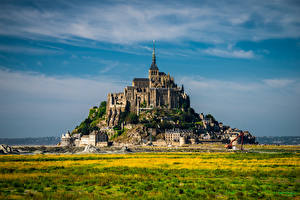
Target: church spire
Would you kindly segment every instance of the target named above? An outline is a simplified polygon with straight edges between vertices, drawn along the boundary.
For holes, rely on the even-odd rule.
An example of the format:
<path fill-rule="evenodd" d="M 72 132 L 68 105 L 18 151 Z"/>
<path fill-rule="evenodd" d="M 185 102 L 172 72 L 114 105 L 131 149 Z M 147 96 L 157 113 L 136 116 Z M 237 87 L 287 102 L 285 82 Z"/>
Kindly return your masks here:
<path fill-rule="evenodd" d="M 155 48 L 155 40 L 153 40 L 153 48 L 152 59 L 152 63 L 150 69 L 153 70 L 158 70 L 158 68 L 156 64 Z"/>
<path fill-rule="evenodd" d="M 153 48 L 152 59 L 152 63 L 155 63 L 156 65 L 156 61 L 155 50 L 155 40 L 153 40 Z"/>

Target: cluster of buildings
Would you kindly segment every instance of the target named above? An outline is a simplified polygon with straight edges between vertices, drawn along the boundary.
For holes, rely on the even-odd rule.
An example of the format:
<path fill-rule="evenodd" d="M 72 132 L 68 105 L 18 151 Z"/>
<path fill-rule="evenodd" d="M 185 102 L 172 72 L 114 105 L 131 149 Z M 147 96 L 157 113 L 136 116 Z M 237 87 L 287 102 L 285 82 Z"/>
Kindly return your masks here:
<path fill-rule="evenodd" d="M 175 83 L 174 78 L 164 72 L 160 72 L 156 63 L 155 48 L 153 44 L 152 63 L 148 72 L 148 78 L 134 78 L 132 82 L 132 86 L 127 86 L 122 93 L 109 93 L 107 98 L 106 113 L 106 125 L 102 124 L 100 130 L 91 132 L 89 135 L 73 134 L 72 137 L 69 132 L 61 136 L 61 146 L 83 146 L 90 145 L 103 147 L 108 145 L 108 133 L 110 137 L 113 133 L 114 135 L 113 127 L 119 124 L 121 112 L 132 112 L 139 115 L 141 111 L 150 110 L 154 108 L 166 108 L 170 109 L 179 108 L 190 105 L 189 97 L 184 91 L 183 86 L 179 87 Z M 195 124 L 197 130 L 185 130 L 179 129 L 165 130 L 164 134 L 164 139 L 157 145 L 170 145 L 181 146 L 185 144 L 193 144 L 210 141 L 211 142 L 219 142 L 230 141 L 232 138 L 237 136 L 241 131 L 237 129 L 233 129 L 218 122 L 211 116 L 204 116 L 202 112 L 199 116 L 201 121 Z M 255 138 L 249 132 L 245 131 L 245 142 L 250 141 L 255 141 Z M 131 134 L 131 136 L 142 141 L 143 140 L 139 133 Z M 148 133 L 148 130 L 143 130 L 144 133 Z M 157 132 L 152 130 L 152 134 Z"/>
<path fill-rule="evenodd" d="M 80 133 L 71 135 L 69 131 L 61 136 L 61 139 L 60 146 L 84 146 L 91 145 L 95 146 L 102 147 L 108 146 L 108 136 L 105 132 L 93 130 L 95 131 L 92 132 L 88 135 L 81 135 Z"/>
<path fill-rule="evenodd" d="M 199 116 L 202 123 L 196 123 L 196 131 L 188 130 L 174 129 L 165 131 L 164 142 L 165 140 L 166 145 L 181 146 L 187 144 L 194 144 L 206 142 L 217 142 L 228 143 L 236 138 L 241 132 L 245 133 L 243 138 L 245 143 L 255 143 L 255 137 L 251 135 L 248 131 L 243 131 L 236 128 L 231 128 L 230 126 L 226 126 L 221 122 L 216 121 L 212 116 L 206 117 L 202 112 Z"/>
<path fill-rule="evenodd" d="M 185 129 L 168 129 L 161 133 L 164 138 L 157 141 L 152 141 L 152 136 L 157 135 L 157 130 L 152 128 L 143 128 L 142 132 L 148 133 L 149 136 L 147 141 L 141 137 L 141 133 L 131 133 L 130 136 L 132 140 L 136 140 L 140 141 L 139 144 L 147 143 L 149 142 L 154 145 L 161 146 L 180 146 L 211 142 L 228 143 L 236 138 L 242 131 L 236 128 L 232 128 L 216 121 L 211 118 L 206 118 L 204 117 L 201 122 L 202 122 L 195 130 Z M 104 147 L 109 145 L 109 135 L 112 134 L 108 130 L 113 130 L 107 127 L 97 131 L 95 130 L 88 135 L 74 134 L 71 136 L 70 131 L 62 135 L 60 146 L 84 146 L 91 145 L 100 147 Z M 244 135 L 244 143 L 255 143 L 255 137 L 251 135 L 248 131 L 243 131 Z M 136 125 L 132 125 L 129 124 L 125 127 L 133 130 Z M 199 115 L 203 115 L 202 113 Z"/>

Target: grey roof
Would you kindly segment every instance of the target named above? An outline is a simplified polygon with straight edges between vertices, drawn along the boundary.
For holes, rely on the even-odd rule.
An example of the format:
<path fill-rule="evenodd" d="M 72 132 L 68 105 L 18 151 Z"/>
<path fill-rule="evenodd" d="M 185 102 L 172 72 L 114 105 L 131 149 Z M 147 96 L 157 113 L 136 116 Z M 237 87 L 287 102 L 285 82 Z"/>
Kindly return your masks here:
<path fill-rule="evenodd" d="M 150 78 L 134 78 L 133 81 L 147 81 L 148 83 L 149 79 Z"/>
<path fill-rule="evenodd" d="M 150 70 L 158 70 L 158 68 L 156 64 L 156 63 L 153 62 L 151 65 Z"/>

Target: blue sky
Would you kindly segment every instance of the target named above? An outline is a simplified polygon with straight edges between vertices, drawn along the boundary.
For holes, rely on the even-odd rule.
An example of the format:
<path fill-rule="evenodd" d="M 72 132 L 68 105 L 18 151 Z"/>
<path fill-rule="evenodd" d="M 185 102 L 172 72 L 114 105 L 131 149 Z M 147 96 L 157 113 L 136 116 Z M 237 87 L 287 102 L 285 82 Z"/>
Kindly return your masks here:
<path fill-rule="evenodd" d="M 131 83 L 133 77 L 146 77 L 151 63 L 152 40 L 156 40 L 157 64 L 161 71 L 170 72 L 177 82 L 184 85 L 186 90 L 191 97 L 192 105 L 197 112 L 210 113 L 225 124 L 242 129 L 248 130 L 256 136 L 300 135 L 300 63 L 300 1 L 175 1 L 36 1 L 32 0 L 26 1 L 1 0 L 0 8 L 0 137 L 58 136 L 67 130 L 71 130 L 87 116 L 89 108 L 105 100 L 108 92 L 118 92 Z"/>

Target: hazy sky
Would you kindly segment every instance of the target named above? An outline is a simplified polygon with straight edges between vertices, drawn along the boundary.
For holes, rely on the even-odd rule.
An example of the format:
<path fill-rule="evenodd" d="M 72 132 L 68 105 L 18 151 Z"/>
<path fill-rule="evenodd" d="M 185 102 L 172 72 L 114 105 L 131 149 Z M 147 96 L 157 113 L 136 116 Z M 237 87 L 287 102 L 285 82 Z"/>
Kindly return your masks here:
<path fill-rule="evenodd" d="M 130 85 L 133 77 L 147 77 L 151 62 L 152 40 L 156 40 L 157 62 L 159 69 L 174 76 L 177 83 L 184 84 L 186 90 L 191 97 L 192 105 L 198 113 L 210 113 L 225 124 L 249 131 L 257 136 L 300 136 L 300 5 L 299 1 L 279 0 L 237 1 L 92 1 L 0 0 L 0 137 L 17 137 L 58 136 L 67 130 L 71 130 L 87 116 L 89 108 L 105 100 L 108 92 L 121 92 L 125 86 Z"/>

